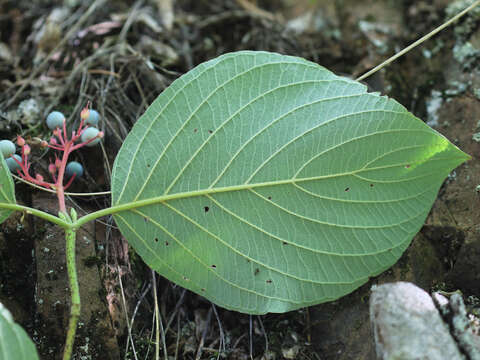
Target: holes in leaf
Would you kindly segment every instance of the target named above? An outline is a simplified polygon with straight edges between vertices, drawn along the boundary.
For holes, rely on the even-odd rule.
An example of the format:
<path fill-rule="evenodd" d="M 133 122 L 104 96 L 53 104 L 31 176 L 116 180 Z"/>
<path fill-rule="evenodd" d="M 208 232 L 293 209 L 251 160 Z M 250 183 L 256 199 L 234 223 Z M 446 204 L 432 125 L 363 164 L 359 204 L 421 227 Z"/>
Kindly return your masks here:
<path fill-rule="evenodd" d="M 351 189 L 348 187 L 347 188 L 346 187 L 344 191 L 347 192 Z"/>
<path fill-rule="evenodd" d="M 211 134 L 213 133 L 213 130 L 208 130 L 208 133 Z"/>
<path fill-rule="evenodd" d="M 156 237 L 155 239 L 154 237 L 154 241 L 157 242 L 160 240 Z"/>
<path fill-rule="evenodd" d="M 194 130 L 194 132 L 195 134 L 198 130 L 196 127 Z"/>
<path fill-rule="evenodd" d="M 185 281 L 189 281 L 189 279 L 185 276 L 183 276 L 183 280 Z"/>
<path fill-rule="evenodd" d="M 149 220 L 147 217 L 144 217 L 144 221 L 146 224 Z"/>
<path fill-rule="evenodd" d="M 207 206 L 206 206 L 203 208 L 205 213 L 206 213 L 211 209 Z"/>
<path fill-rule="evenodd" d="M 167 241 L 165 241 L 165 246 L 169 246 L 169 242 Z"/>
<path fill-rule="evenodd" d="M 150 168 L 150 164 L 147 164 L 147 168 Z"/>
<path fill-rule="evenodd" d="M 268 200 L 272 200 L 272 197 L 270 196 L 267 197 Z"/>
<path fill-rule="evenodd" d="M 256 274 L 257 276 L 260 271 L 257 267 L 254 272 L 255 277 L 256 276 Z"/>
<path fill-rule="evenodd" d="M 284 241 L 284 242 L 281 243 L 284 245 L 288 245 L 288 243 Z"/>
<path fill-rule="evenodd" d="M 214 264 L 212 264 L 211 267 L 215 269 L 217 266 Z"/>
<path fill-rule="evenodd" d="M 374 186 L 374 184 L 370 184 L 370 187 L 373 188 Z"/>
<path fill-rule="evenodd" d="M 409 164 L 405 165 L 405 169 L 406 167 L 407 169 L 411 167 L 411 166 L 412 165 Z"/>
<path fill-rule="evenodd" d="M 268 279 L 267 281 L 266 279 L 266 283 L 270 284 L 271 282 L 272 284 L 272 280 Z"/>
<path fill-rule="evenodd" d="M 204 292 L 207 290 L 205 288 L 201 288 L 201 291 Z"/>

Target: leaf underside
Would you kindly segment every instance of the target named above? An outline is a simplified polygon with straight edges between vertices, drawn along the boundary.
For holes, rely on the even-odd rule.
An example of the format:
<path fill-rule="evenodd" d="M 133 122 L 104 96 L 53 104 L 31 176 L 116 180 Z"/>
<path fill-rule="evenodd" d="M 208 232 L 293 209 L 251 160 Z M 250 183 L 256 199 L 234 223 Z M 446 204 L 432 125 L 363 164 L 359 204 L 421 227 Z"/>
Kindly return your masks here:
<path fill-rule="evenodd" d="M 9 311 L 0 303 L 0 360 L 39 360 L 35 346 L 23 328 L 14 322 Z"/>
<path fill-rule="evenodd" d="M 0 203 L 12 204 L 16 204 L 15 195 L 14 184 L 9 170 L 4 159 L 0 153 Z M 7 219 L 13 211 L 8 209 L 0 208 L 0 223 Z"/>
<path fill-rule="evenodd" d="M 469 157 L 393 100 L 371 93 L 360 83 L 335 75 L 323 67 L 299 58 L 270 53 L 246 51 L 228 54 L 202 64 L 178 79 L 160 95 L 137 122 L 126 139 L 115 161 L 112 184 L 112 203 L 118 205 L 144 200 L 148 205 L 117 213 L 115 219 L 122 233 L 149 266 L 172 281 L 205 297 L 222 307 L 248 313 L 283 312 L 336 299 L 352 291 L 396 262 L 422 225 L 446 175 Z"/>

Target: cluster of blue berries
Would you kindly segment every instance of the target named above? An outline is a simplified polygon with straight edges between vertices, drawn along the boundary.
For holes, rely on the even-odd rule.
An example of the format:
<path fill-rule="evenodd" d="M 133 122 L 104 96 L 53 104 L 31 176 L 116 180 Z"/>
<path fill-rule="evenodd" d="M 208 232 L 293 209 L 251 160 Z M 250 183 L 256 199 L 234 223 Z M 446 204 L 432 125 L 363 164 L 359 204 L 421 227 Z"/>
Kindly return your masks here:
<path fill-rule="evenodd" d="M 8 167 L 10 171 L 15 172 L 16 172 L 16 170 L 20 169 L 20 165 L 16 161 L 21 162 L 22 160 L 21 156 L 17 155 L 16 153 L 16 149 L 15 145 L 12 141 L 8 140 L 1 140 L 0 143 L 0 151 L 5 160 Z M 16 159 L 17 161 L 14 160 Z"/>
<path fill-rule="evenodd" d="M 97 127 L 100 120 L 100 114 L 96 111 L 87 107 L 81 113 L 82 121 L 77 131 L 72 133 L 72 140 L 67 140 L 66 117 L 60 111 L 53 111 L 46 117 L 46 124 L 49 129 L 53 131 L 54 137 L 51 138 L 49 143 L 42 141 L 42 146 L 49 147 L 61 151 L 66 149 L 65 144 L 68 141 L 73 145 L 73 141 L 81 140 L 79 145 L 74 145 L 72 150 L 83 146 L 93 146 L 98 143 L 103 136 L 103 132 L 100 132 Z M 9 170 L 15 173 L 21 173 L 27 171 L 26 177 L 29 177 L 28 173 L 27 158 L 31 148 L 26 144 L 24 139 L 19 136 L 17 140 L 18 145 L 22 148 L 22 156 L 16 155 L 16 146 L 11 140 L 0 140 L 0 153 L 5 159 Z M 83 166 L 79 162 L 71 161 L 66 164 L 65 169 L 65 176 L 69 178 L 73 177 L 78 178 L 82 176 L 84 172 Z M 61 161 L 57 158 L 55 162 L 49 165 L 49 171 L 55 179 L 55 176 L 61 166 Z M 43 177 L 35 178 L 39 183 L 43 183 Z"/>
<path fill-rule="evenodd" d="M 96 137 L 100 133 L 97 127 L 100 119 L 100 115 L 97 111 L 93 109 L 88 109 L 88 115 L 84 121 L 84 125 L 91 125 L 85 128 L 81 136 L 81 141 L 86 142 Z M 52 111 L 47 117 L 46 121 L 47 125 L 50 130 L 54 130 L 57 128 L 62 128 L 65 122 L 65 116 L 61 112 L 57 111 Z M 98 138 L 90 142 L 85 146 L 92 146 L 97 144 L 101 140 Z"/>
<path fill-rule="evenodd" d="M 80 138 L 81 142 L 86 143 L 86 146 L 94 146 L 100 142 L 99 131 L 97 127 L 100 120 L 100 115 L 95 109 L 89 109 L 82 111 L 82 115 L 83 123 L 88 126 L 83 129 Z M 46 121 L 47 125 L 50 130 L 61 129 L 64 125 L 66 120 L 64 115 L 58 111 L 52 111 L 47 117 Z M 82 176 L 84 172 L 83 166 L 79 162 L 71 161 L 65 166 L 65 174 L 68 178 L 74 175 L 78 178 Z M 91 139 L 95 139 L 92 142 Z"/>

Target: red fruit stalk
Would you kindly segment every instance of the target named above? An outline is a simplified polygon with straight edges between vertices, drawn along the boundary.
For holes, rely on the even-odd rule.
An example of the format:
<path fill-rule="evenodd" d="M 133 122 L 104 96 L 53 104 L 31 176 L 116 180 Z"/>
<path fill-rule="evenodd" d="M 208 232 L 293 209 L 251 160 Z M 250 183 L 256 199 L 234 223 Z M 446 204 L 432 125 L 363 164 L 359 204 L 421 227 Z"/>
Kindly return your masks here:
<path fill-rule="evenodd" d="M 76 176 L 73 174 L 65 185 L 64 183 L 65 169 L 68 161 L 69 155 L 74 151 L 90 143 L 96 139 L 103 137 L 103 132 L 99 132 L 96 136 L 86 141 L 75 144 L 80 138 L 86 128 L 84 121 L 88 118 L 89 112 L 89 102 L 81 113 L 81 120 L 77 130 L 72 131 L 71 136 L 68 135 L 65 120 L 62 127 L 53 130 L 53 135 L 48 143 L 42 140 L 41 144 L 43 147 L 47 146 L 52 149 L 62 152 L 61 158 L 55 157 L 55 162 L 48 165 L 48 170 L 54 182 L 48 182 L 44 180 L 43 176 L 37 174 L 33 178 L 29 172 L 30 166 L 29 157 L 31 150 L 30 146 L 26 142 L 21 136 L 17 136 L 17 145 L 21 147 L 22 151 L 22 161 L 15 160 L 21 168 L 17 171 L 20 177 L 27 181 L 46 188 L 55 190 L 59 201 L 59 210 L 66 214 L 65 195 L 65 191 L 71 184 Z"/>

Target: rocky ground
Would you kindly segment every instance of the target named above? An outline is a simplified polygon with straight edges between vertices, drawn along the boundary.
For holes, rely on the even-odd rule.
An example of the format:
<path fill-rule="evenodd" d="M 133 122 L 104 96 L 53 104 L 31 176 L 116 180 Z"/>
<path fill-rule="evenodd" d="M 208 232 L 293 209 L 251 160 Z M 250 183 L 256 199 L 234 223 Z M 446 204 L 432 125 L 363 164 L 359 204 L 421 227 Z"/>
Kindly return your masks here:
<path fill-rule="evenodd" d="M 73 120 L 88 100 L 106 119 L 102 126 L 107 135 L 103 147 L 81 151 L 81 160 L 88 165 L 86 177 L 71 190 L 77 192 L 109 191 L 110 170 L 117 152 L 130 127 L 157 95 L 179 76 L 203 61 L 227 52 L 246 49 L 272 51 L 304 57 L 346 76 L 357 77 L 473 2 L 464 0 L 404 1 L 374 0 L 304 1 L 190 0 L 110 1 L 4 1 L 0 2 L 0 138 L 12 138 L 17 134 L 33 138 L 47 135 L 42 119 L 53 109 L 61 110 Z M 160 290 L 159 300 L 169 357 L 181 359 L 206 359 L 219 357 L 233 359 L 375 359 L 375 345 L 369 313 L 369 299 L 372 285 L 396 281 L 409 281 L 428 291 L 461 291 L 468 311 L 473 317 L 478 314 L 480 301 L 480 121 L 480 8 L 461 21 L 366 80 L 370 87 L 396 99 L 471 156 L 472 160 L 453 171 L 445 182 L 424 227 L 395 266 L 348 296 L 337 301 L 286 314 L 252 317 L 223 310 L 151 273 L 121 237 L 111 219 L 103 219 L 83 229 L 78 242 L 80 283 L 84 305 L 76 349 L 76 359 L 153 359 L 153 281 Z M 0 299 L 35 340 L 44 359 L 57 359 L 62 347 L 69 306 L 62 234 L 48 223 L 16 213 L 0 227 Z M 55 201 L 48 195 L 20 183 L 16 187 L 17 201 L 55 213 Z M 109 196 L 72 197 L 71 203 L 81 214 L 108 206 Z M 46 169 L 47 159 L 39 159 L 37 168 Z"/>

